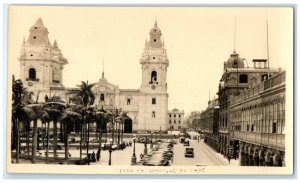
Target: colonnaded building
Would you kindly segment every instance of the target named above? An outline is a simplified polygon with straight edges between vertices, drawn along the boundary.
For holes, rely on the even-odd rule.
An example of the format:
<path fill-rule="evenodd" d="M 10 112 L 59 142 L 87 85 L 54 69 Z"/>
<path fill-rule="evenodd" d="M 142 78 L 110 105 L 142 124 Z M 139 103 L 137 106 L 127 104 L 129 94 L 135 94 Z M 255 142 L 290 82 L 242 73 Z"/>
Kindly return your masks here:
<path fill-rule="evenodd" d="M 167 78 L 167 70 L 169 62 L 164 44 L 161 38 L 162 34 L 155 20 L 154 27 L 149 31 L 150 39 L 146 43 L 140 61 L 142 72 L 142 82 L 139 89 L 121 89 L 116 85 L 109 83 L 102 71 L 102 76 L 92 89 L 95 95 L 95 101 L 94 106 L 99 109 L 103 107 L 106 110 L 117 108 L 122 108 L 122 110 L 128 112 L 127 115 L 131 118 L 125 124 L 126 133 L 130 133 L 133 131 L 158 130 L 166 131 L 168 127 L 167 125 L 168 105 Z M 24 87 L 28 87 L 28 91 L 34 92 L 34 96 L 38 101 L 42 102 L 46 96 L 58 96 L 63 100 L 68 102 L 70 99 L 67 93 L 72 90 L 76 90 L 78 88 L 66 88 L 63 84 L 63 73 L 64 65 L 68 64 L 67 59 L 62 54 L 56 41 L 52 44 L 49 41 L 47 28 L 43 25 L 43 21 L 39 18 L 36 22 L 30 29 L 30 34 L 27 40 L 24 39 L 19 59 L 20 63 L 20 78 L 24 83 Z"/>

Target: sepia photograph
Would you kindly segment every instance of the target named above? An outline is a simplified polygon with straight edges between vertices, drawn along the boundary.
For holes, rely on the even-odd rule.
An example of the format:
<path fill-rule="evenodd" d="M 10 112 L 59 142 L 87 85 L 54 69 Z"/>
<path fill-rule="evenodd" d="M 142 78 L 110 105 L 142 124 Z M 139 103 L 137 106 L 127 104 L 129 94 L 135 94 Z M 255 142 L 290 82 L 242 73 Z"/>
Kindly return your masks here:
<path fill-rule="evenodd" d="M 181 174 L 201 175 L 206 174 L 238 174 L 289 175 L 293 173 L 294 130 L 293 107 L 294 23 L 294 7 L 168 7 L 74 6 L 8 5 L 7 20 L 7 71 L 6 168 L 8 173 L 92 174 L 160 174 L 164 175 Z"/>

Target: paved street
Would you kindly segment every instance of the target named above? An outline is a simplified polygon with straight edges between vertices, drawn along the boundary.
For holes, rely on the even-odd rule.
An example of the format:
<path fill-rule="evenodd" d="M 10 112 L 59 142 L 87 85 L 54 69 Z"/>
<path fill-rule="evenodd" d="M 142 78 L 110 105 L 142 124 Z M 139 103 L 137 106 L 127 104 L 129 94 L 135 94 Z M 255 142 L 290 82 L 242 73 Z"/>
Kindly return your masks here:
<path fill-rule="evenodd" d="M 176 166 L 194 166 L 198 165 L 199 166 L 203 165 L 220 166 L 228 165 L 228 161 L 224 159 L 217 156 L 216 152 L 215 152 L 202 141 L 198 142 L 197 140 L 190 140 L 190 146 L 183 146 L 185 145 L 179 143 L 175 146 L 174 147 L 174 158 L 173 165 Z M 192 158 L 184 157 L 184 152 L 186 147 L 189 147 L 194 148 L 194 158 Z"/>

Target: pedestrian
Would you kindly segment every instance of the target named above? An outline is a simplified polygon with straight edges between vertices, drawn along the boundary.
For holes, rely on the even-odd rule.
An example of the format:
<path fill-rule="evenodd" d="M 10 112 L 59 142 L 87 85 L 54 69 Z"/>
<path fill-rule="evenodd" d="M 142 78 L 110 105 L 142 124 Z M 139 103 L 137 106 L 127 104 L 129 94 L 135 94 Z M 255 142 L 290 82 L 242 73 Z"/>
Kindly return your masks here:
<path fill-rule="evenodd" d="M 91 156 L 92 162 L 96 162 L 96 160 L 95 155 L 94 150 Z"/>
<path fill-rule="evenodd" d="M 98 149 L 96 156 L 96 160 L 99 161 L 100 159 L 100 151 Z"/>
<path fill-rule="evenodd" d="M 230 159 L 231 159 L 230 155 L 227 156 L 229 163 L 230 165 Z"/>
<path fill-rule="evenodd" d="M 88 165 L 90 163 L 91 157 L 91 153 L 88 153 L 87 159 L 88 161 Z"/>
<path fill-rule="evenodd" d="M 143 158 L 143 154 L 141 152 L 140 157 L 141 161 Z"/>

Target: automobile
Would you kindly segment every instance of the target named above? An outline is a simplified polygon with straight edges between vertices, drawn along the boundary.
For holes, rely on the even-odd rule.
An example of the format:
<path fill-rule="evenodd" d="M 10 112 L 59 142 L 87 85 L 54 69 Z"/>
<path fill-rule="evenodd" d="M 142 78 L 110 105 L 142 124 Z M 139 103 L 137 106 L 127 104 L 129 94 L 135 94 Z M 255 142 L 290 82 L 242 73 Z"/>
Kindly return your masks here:
<path fill-rule="evenodd" d="M 184 142 L 184 146 L 189 146 L 190 144 L 188 139 L 187 138 Z"/>
<path fill-rule="evenodd" d="M 185 157 L 194 157 L 194 148 L 186 148 L 185 151 Z"/>
<path fill-rule="evenodd" d="M 109 143 L 104 143 L 106 144 L 101 144 L 101 149 L 104 150 L 109 150 L 110 149 L 110 145 L 112 150 L 113 151 L 118 150 L 118 146 L 116 144 L 112 144 L 112 145 Z"/>
<path fill-rule="evenodd" d="M 185 139 L 184 137 L 180 137 L 179 139 L 180 143 L 184 143 Z"/>

